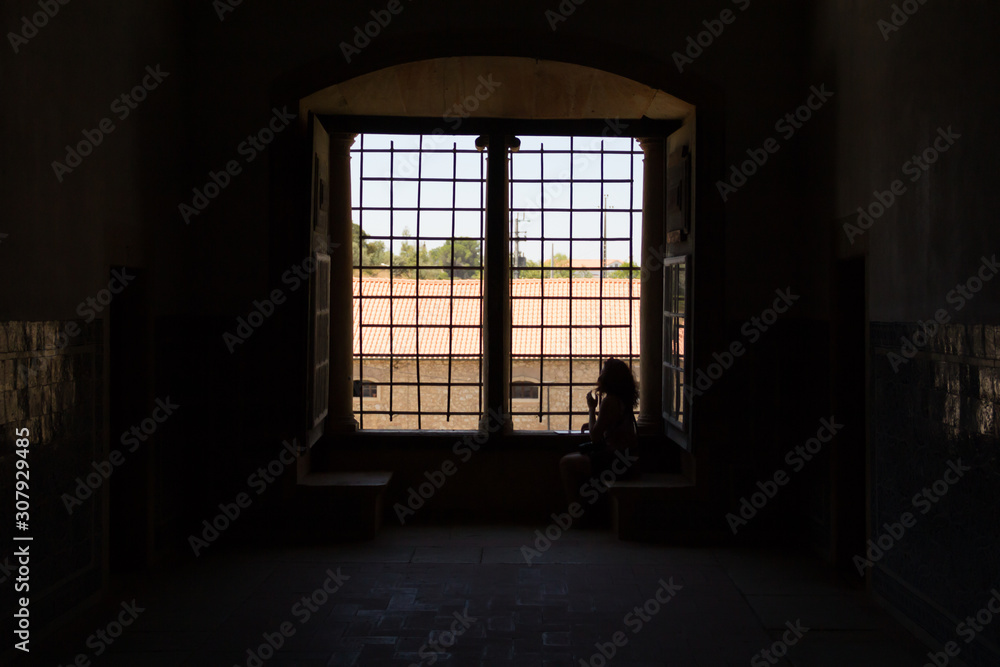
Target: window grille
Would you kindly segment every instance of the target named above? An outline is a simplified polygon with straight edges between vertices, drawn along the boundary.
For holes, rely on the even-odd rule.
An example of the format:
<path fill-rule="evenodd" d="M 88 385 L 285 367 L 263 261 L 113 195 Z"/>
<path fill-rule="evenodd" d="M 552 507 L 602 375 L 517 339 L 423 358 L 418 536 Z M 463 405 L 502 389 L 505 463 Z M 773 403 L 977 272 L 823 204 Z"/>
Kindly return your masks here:
<path fill-rule="evenodd" d="M 542 386 L 534 405 L 510 403 L 515 429 L 578 429 L 587 419 L 586 393 L 593 388 L 604 362 L 612 356 L 625 361 L 637 377 L 639 368 L 639 320 L 643 152 L 634 138 L 521 137 L 521 145 L 509 162 L 511 229 L 511 377 L 535 377 Z M 512 384 L 511 399 L 518 392 Z"/>
<path fill-rule="evenodd" d="M 686 418 L 686 405 L 689 399 L 685 394 L 691 390 L 685 386 L 685 331 L 687 326 L 688 300 L 688 289 L 687 285 L 688 267 L 687 258 L 683 256 L 666 260 L 664 267 L 664 341 L 663 354 L 662 393 L 664 408 L 663 417 L 678 426 L 683 426 Z"/>
<path fill-rule="evenodd" d="M 355 379 L 376 372 L 381 390 L 376 403 L 357 401 L 355 414 L 361 428 L 418 429 L 476 429 L 481 412 L 483 379 L 481 334 L 482 290 L 481 282 L 485 200 L 485 156 L 475 148 L 475 137 L 461 136 L 361 134 L 352 148 L 352 185 L 354 280 L 354 357 Z"/>
<path fill-rule="evenodd" d="M 486 189 L 486 155 L 475 148 L 475 136 L 391 135 L 361 134 L 352 149 L 354 292 L 354 376 L 378 378 L 377 400 L 355 400 L 355 415 L 362 429 L 476 429 L 482 411 L 484 378 L 482 332 Z M 594 387 L 602 365 L 610 356 L 624 360 L 638 377 L 642 178 L 642 151 L 633 138 L 559 137 L 521 137 L 520 150 L 509 155 L 510 206 L 511 346 L 509 395 L 515 430 L 575 430 L 587 420 L 586 393 Z"/>

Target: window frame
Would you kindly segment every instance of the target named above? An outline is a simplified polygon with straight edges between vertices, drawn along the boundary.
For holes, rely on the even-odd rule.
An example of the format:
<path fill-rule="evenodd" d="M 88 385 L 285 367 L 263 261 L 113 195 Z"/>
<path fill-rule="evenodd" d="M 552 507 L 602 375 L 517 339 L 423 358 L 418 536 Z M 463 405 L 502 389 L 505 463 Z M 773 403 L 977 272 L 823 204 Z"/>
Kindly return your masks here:
<path fill-rule="evenodd" d="M 618 119 L 522 119 L 466 118 L 458 128 L 444 127 L 441 118 L 333 115 L 324 114 L 319 117 L 328 131 L 349 134 L 481 135 L 496 139 L 520 135 L 551 136 L 658 138 L 665 140 L 683 126 L 682 120 L 629 119 L 627 123 L 620 123 Z M 458 430 L 398 430 L 367 429 L 354 431 L 354 436 L 369 438 L 385 437 L 389 441 L 418 436 L 436 437 L 475 432 Z M 566 431 L 513 431 L 509 419 L 501 436 L 513 436 L 522 442 L 537 439 L 546 440 L 554 436 L 566 438 Z M 510 400 L 509 395 L 510 378 L 506 377 L 503 398 L 483 399 L 484 420 L 497 410 L 505 413 Z M 509 368 L 511 357 L 509 346 L 498 356 L 492 354 L 484 344 L 483 352 L 485 368 Z M 505 255 L 509 253 L 509 199 L 505 196 L 502 201 L 505 208 L 504 233 L 500 235 Z M 661 345 L 654 343 L 640 346 L 638 359 L 652 353 L 656 358 L 658 368 L 662 363 Z M 483 237 L 495 240 L 497 235 L 490 231 L 489 219 L 495 203 L 487 197 Z M 498 178 L 487 166 L 487 193 L 492 179 L 503 180 L 503 190 L 508 191 L 507 170 Z M 660 311 L 663 304 L 651 304 L 640 293 L 640 319 L 648 308 Z M 482 259 L 485 281 L 491 280 L 486 275 L 495 264 L 484 251 Z M 484 315 L 491 306 L 490 290 L 484 284 L 483 297 Z M 504 270 L 504 282 L 509 284 L 509 256 L 498 265 Z M 492 303 L 493 307 L 501 310 L 509 307 L 509 303 Z M 491 379 L 485 372 L 482 379 L 485 388 Z M 509 148 L 503 155 L 504 164 L 509 158 Z M 643 213 L 643 225 L 647 224 L 647 216 Z M 614 135 L 608 135 L 612 128 L 617 129 Z M 504 328 L 511 328 L 508 320 Z M 531 401 L 538 399 L 513 399 Z"/>
<path fill-rule="evenodd" d="M 541 382 L 533 378 L 519 377 L 519 378 L 511 380 L 510 385 L 512 387 L 516 386 L 527 387 L 531 387 L 535 388 L 535 396 L 531 397 L 519 397 L 511 396 L 511 401 L 521 401 L 525 403 L 538 403 L 543 385 Z"/>
<path fill-rule="evenodd" d="M 688 334 L 692 323 L 691 307 L 692 287 L 691 280 L 693 255 L 685 253 L 663 258 L 662 266 L 664 284 L 662 313 L 663 321 L 663 348 L 661 355 L 663 389 L 661 394 L 662 404 L 662 414 L 670 436 L 674 439 L 686 443 L 690 428 L 690 395 L 687 391 L 690 386 L 691 374 L 691 359 L 690 354 L 691 338 Z M 669 296 L 666 284 L 669 278 L 669 267 L 683 263 L 684 281 L 684 312 L 667 310 Z M 679 366 L 668 362 L 667 345 L 667 320 L 671 318 L 675 319 L 683 318 L 683 349 L 679 352 L 683 365 Z M 676 420 L 668 409 L 668 403 L 674 396 L 673 388 L 668 397 L 666 377 L 667 368 L 682 375 L 681 404 L 681 420 Z"/>
<path fill-rule="evenodd" d="M 353 380 L 354 386 L 360 387 L 360 393 L 354 394 L 352 389 L 352 398 L 364 401 L 377 401 L 380 397 L 380 383 L 370 380 L 360 379 L 358 380 Z M 363 394 L 366 387 L 374 387 L 375 391 L 375 394 L 370 396 Z"/>

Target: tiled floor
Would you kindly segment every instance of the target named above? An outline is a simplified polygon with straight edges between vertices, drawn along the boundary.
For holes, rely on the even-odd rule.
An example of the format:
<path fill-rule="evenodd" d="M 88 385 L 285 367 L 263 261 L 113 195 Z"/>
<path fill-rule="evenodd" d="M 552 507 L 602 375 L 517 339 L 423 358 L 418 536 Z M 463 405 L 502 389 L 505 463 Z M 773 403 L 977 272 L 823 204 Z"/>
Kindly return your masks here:
<path fill-rule="evenodd" d="M 926 651 L 858 590 L 839 585 L 823 566 L 807 557 L 757 550 L 671 548 L 619 542 L 607 531 L 568 531 L 528 565 L 521 545 L 533 546 L 536 527 L 389 528 L 373 542 L 320 548 L 221 548 L 187 567 L 153 578 L 115 582 L 115 600 L 89 615 L 81 628 L 61 632 L 31 664 L 71 665 L 79 653 L 101 667 L 181 665 L 239 666 L 414 665 L 659 665 L 698 666 L 757 665 L 914 667 L 924 663 Z M 109 628 L 110 647 L 97 656 L 104 640 L 87 636 L 113 622 L 132 598 L 143 611 L 116 638 L 118 627 Z M 268 639 L 280 648 L 272 656 Z"/>

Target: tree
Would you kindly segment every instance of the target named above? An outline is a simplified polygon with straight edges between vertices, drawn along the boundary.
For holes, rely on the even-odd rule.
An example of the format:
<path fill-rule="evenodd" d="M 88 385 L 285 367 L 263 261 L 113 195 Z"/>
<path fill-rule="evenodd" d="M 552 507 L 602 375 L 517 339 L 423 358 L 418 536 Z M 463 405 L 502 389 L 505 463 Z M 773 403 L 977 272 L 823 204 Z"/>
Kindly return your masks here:
<path fill-rule="evenodd" d="M 397 277 L 414 278 L 414 269 L 404 267 L 416 267 L 417 261 L 417 247 L 411 242 L 408 241 L 401 244 L 399 253 L 393 256 L 393 275 Z M 408 238 L 412 236 L 408 228 L 404 228 L 401 236 Z"/>
<path fill-rule="evenodd" d="M 553 257 L 547 261 L 543 261 L 543 267 L 551 267 L 568 266 L 569 262 L 569 258 L 564 253 L 555 253 Z M 571 272 L 567 269 L 557 269 L 544 272 L 546 278 L 567 278 L 571 277 Z"/>
<path fill-rule="evenodd" d="M 480 271 L 477 267 L 481 266 L 481 243 L 479 239 L 463 238 L 458 238 L 445 242 L 440 246 L 429 251 L 429 264 L 454 268 L 440 271 L 442 278 L 452 277 L 459 279 L 480 278 Z"/>
<path fill-rule="evenodd" d="M 402 243 L 398 253 L 393 255 L 393 275 L 398 277 L 413 278 L 418 274 L 420 279 L 479 279 L 481 275 L 481 243 L 480 239 L 464 238 L 457 238 L 445 242 L 440 246 L 429 249 L 425 243 L 420 243 L 419 247 L 413 242 L 407 240 Z M 404 228 L 401 236 L 408 239 L 412 236 L 408 228 Z M 424 268 L 422 267 L 455 267 L 453 268 Z"/>
<path fill-rule="evenodd" d="M 434 254 L 439 248 L 431 250 L 427 249 L 426 243 L 420 244 L 419 259 L 419 264 L 421 267 L 430 266 L 437 266 L 442 263 L 435 259 Z M 446 279 L 448 276 L 446 272 L 437 268 L 421 268 L 418 276 L 422 279 Z"/>
<path fill-rule="evenodd" d="M 615 271 L 606 272 L 604 277 L 616 279 L 635 279 L 639 278 L 640 272 L 640 267 L 630 262 L 625 262 L 618 267 Z"/>
<path fill-rule="evenodd" d="M 544 278 L 568 278 L 572 275 L 568 268 L 561 268 L 542 270 L 553 265 L 553 260 L 546 260 L 541 264 L 534 260 L 528 258 L 522 268 L 515 270 L 515 277 L 520 278 L 529 278 L 540 279 L 544 273 Z M 564 266 L 568 266 L 568 258 L 565 254 L 559 253 L 555 253 L 554 262 L 556 267 Z M 574 271 L 579 275 L 580 271 Z"/>
<path fill-rule="evenodd" d="M 384 265 L 387 260 L 387 255 L 384 242 L 367 240 L 368 234 L 363 232 L 359 225 L 352 223 L 352 259 L 354 267 L 364 266 L 371 267 Z M 367 275 L 376 275 L 377 270 L 373 268 L 366 268 L 363 272 Z"/>

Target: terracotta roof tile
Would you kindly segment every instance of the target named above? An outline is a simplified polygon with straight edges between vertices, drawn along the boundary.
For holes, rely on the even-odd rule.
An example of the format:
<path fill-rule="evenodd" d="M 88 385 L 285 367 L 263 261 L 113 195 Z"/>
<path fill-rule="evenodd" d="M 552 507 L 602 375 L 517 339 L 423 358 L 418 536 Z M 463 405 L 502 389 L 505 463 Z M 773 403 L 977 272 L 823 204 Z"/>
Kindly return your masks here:
<path fill-rule="evenodd" d="M 512 351 L 515 356 L 537 357 L 541 354 L 556 357 L 569 356 L 571 344 L 573 355 L 625 356 L 639 352 L 639 304 L 640 280 L 618 279 L 588 279 L 555 278 L 551 279 L 516 279 L 511 282 L 513 313 Z M 388 278 L 366 277 L 362 281 L 355 277 L 353 283 L 354 356 L 360 355 L 362 342 L 365 356 L 389 356 L 390 350 L 399 355 L 416 355 L 419 338 L 419 356 L 480 355 L 481 292 L 483 284 L 480 280 L 419 280 L 419 294 L 415 279 L 393 278 L 391 288 Z M 572 329 L 568 326 L 572 309 Z M 537 328 L 544 321 L 546 329 Z M 520 324 L 533 328 L 518 328 Z"/>

